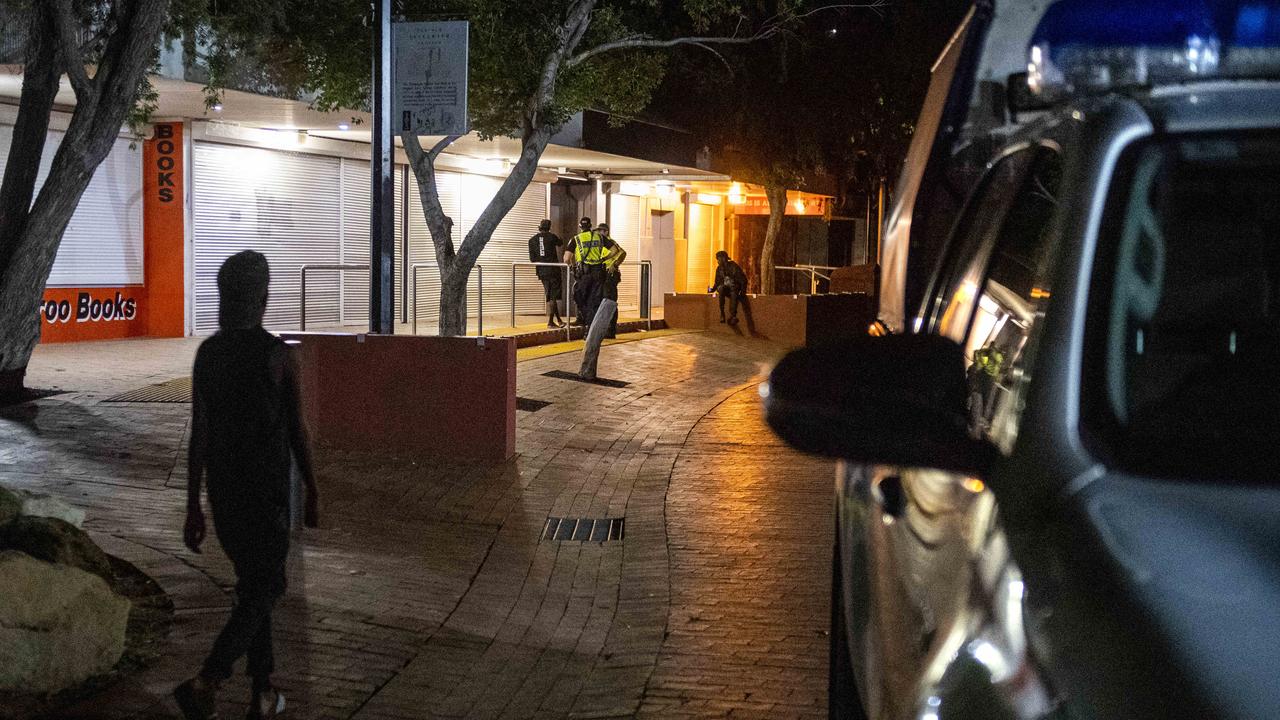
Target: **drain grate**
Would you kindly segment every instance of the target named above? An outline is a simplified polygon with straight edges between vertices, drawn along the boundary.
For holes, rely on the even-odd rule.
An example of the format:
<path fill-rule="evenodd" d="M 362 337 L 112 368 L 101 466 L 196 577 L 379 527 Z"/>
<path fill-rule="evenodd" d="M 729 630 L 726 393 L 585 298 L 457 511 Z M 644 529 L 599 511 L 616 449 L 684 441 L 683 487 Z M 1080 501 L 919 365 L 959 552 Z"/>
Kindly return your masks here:
<path fill-rule="evenodd" d="M 544 527 L 541 540 L 553 541 L 603 542 L 623 540 L 625 527 L 625 518 L 565 518 L 549 517 Z"/>
<path fill-rule="evenodd" d="M 113 396 L 101 402 L 108 402 L 175 403 L 191 403 L 192 385 L 190 376 L 168 381 L 147 386 Z"/>
<path fill-rule="evenodd" d="M 536 412 L 552 404 L 552 402 L 522 397 L 516 397 L 516 409 L 520 411 L 532 412 Z"/>
<path fill-rule="evenodd" d="M 590 384 L 600 385 L 615 388 L 624 388 L 629 386 L 629 382 L 602 378 L 597 378 L 593 380 L 584 379 L 575 373 L 562 370 L 553 370 L 543 373 L 543 376 L 580 382 Z"/>

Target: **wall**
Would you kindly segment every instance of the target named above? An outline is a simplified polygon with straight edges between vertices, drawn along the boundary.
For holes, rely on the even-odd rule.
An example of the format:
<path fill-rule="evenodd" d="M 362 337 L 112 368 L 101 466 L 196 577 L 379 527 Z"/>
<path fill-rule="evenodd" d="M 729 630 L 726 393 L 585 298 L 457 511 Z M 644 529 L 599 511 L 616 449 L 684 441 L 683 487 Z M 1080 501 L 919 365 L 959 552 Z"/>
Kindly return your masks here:
<path fill-rule="evenodd" d="M 449 338 L 399 335 L 389 336 L 336 333 L 284 333 L 282 338 L 298 341 L 306 422 L 313 441 L 340 449 L 414 456 L 435 456 L 492 461 L 509 460 L 515 453 L 516 342 L 509 338 Z"/>
<path fill-rule="evenodd" d="M 730 326 L 719 322 L 718 297 L 708 294 L 669 294 L 664 297 L 664 319 L 668 327 L 698 329 L 764 339 L 793 347 L 819 344 L 864 334 L 874 317 L 875 308 L 869 296 L 857 294 L 815 295 L 751 295 L 740 305 L 738 325 Z"/>
<path fill-rule="evenodd" d="M 41 341 L 47 343 L 127 338 L 141 336 L 180 337 L 184 334 L 185 270 L 184 244 L 185 226 L 183 124 L 179 122 L 155 123 L 153 137 L 141 143 L 141 153 L 128 138 L 118 139 L 107 159 L 99 166 L 66 231 L 38 312 L 41 316 Z M 42 166 L 49 165 L 55 145 L 46 146 Z"/>

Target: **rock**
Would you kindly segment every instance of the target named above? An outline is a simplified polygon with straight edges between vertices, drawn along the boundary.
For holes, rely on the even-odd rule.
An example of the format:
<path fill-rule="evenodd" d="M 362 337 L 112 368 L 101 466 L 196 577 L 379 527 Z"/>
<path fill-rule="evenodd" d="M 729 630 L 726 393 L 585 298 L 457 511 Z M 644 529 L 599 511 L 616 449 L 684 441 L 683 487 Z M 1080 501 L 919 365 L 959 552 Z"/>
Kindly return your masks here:
<path fill-rule="evenodd" d="M 4 602 L 0 604 L 0 690 L 28 693 L 53 692 L 75 685 L 88 678 L 111 669 L 123 654 L 130 603 L 110 590 L 102 578 L 75 568 L 41 561 L 21 552 L 8 550 L 0 552 L 0 587 L 4 588 Z"/>
<path fill-rule="evenodd" d="M 106 555 L 84 532 L 72 525 L 56 518 L 31 517 L 23 515 L 0 526 L 0 550 L 17 550 L 43 561 L 69 566 L 95 574 L 109 583 L 112 578 L 111 567 Z"/>
<path fill-rule="evenodd" d="M 85 518 L 85 511 L 70 505 L 56 496 L 22 490 L 11 491 L 21 501 L 21 514 L 27 516 L 56 518 L 80 528 Z"/>
<path fill-rule="evenodd" d="M 0 486 L 0 525 L 4 525 L 21 514 L 21 499 L 14 493 Z"/>

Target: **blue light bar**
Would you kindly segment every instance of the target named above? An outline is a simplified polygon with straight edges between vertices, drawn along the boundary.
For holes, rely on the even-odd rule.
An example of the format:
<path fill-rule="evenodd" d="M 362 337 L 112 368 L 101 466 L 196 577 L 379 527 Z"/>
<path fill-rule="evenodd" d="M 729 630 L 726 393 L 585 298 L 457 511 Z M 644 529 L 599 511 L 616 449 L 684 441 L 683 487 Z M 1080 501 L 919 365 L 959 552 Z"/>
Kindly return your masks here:
<path fill-rule="evenodd" d="M 1158 3 L 1135 0 L 1062 0 L 1049 7 L 1032 37 L 1029 49 L 1028 84 L 1036 94 L 1054 96 L 1210 76 L 1218 71 L 1221 48 L 1214 12 L 1206 0 L 1168 0 Z"/>
<path fill-rule="evenodd" d="M 1212 77 L 1280 78 L 1280 0 L 1060 0 L 1047 8 L 1028 46 L 1028 83 L 1032 92 L 1053 98 L 1075 94 Z"/>

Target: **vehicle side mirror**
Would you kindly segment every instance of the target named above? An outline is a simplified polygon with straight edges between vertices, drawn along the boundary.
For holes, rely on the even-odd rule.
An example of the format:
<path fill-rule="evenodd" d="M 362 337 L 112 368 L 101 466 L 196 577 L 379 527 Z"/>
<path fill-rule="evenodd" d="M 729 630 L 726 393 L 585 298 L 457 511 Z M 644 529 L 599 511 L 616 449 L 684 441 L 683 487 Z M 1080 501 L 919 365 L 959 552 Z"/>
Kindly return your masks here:
<path fill-rule="evenodd" d="M 1022 112 L 1030 112 L 1047 110 L 1054 105 L 1051 101 L 1041 96 L 1032 93 L 1028 81 L 1028 75 L 1025 71 L 1008 75 L 1005 87 L 1005 93 L 1009 112 L 1012 120 L 1016 121 L 1017 115 Z"/>
<path fill-rule="evenodd" d="M 774 369 L 764 391 L 767 422 L 792 447 L 811 453 L 858 462 L 941 469 L 985 477 L 1000 452 L 988 440 L 972 438 L 967 429 L 967 385 L 963 349 L 952 340 L 930 335 L 895 335 L 880 337 L 861 337 L 818 348 L 797 350 L 787 355 Z"/>

